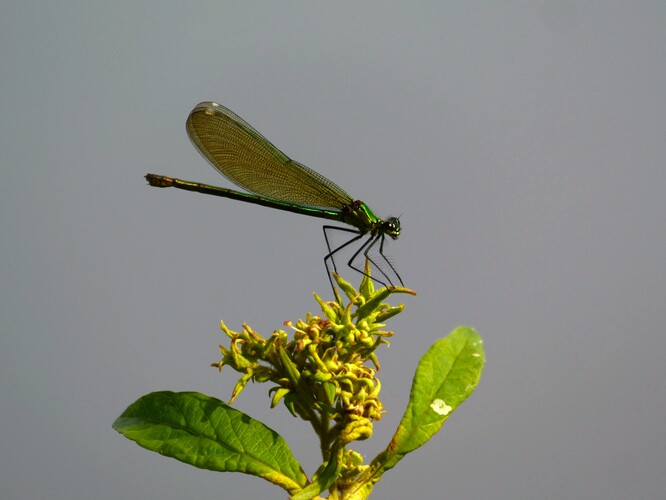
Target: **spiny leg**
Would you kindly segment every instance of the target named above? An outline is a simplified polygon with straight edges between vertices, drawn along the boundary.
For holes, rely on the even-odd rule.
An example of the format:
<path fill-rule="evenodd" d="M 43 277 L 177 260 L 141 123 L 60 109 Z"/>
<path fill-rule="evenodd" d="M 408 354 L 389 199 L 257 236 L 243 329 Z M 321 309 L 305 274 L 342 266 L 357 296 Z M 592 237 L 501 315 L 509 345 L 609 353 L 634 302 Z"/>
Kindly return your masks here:
<path fill-rule="evenodd" d="M 329 258 L 333 266 L 333 270 L 337 275 L 337 270 L 334 258 L 334 254 L 361 238 L 365 233 L 348 228 L 343 227 L 323 225 L 323 230 L 327 247 L 329 253 L 325 256 L 324 261 L 328 277 L 332 287 L 335 292 L 335 287 L 333 282 L 332 275 L 328 265 Z M 331 247 L 327 232 L 327 230 L 337 230 L 355 234 L 357 235 L 341 245 L 333 249 Z M 359 270 L 349 266 L 357 271 Z M 362 271 L 358 271 L 364 274 Z"/>
<path fill-rule="evenodd" d="M 379 251 L 379 255 L 383 258 L 386 263 L 398 279 L 402 287 L 404 287 L 404 283 L 399 274 L 393 265 L 383 252 L 383 248 L 385 240 L 384 234 L 382 236 Z M 366 251 L 366 257 L 368 252 L 370 247 Z"/>
<path fill-rule="evenodd" d="M 393 284 L 390 278 L 383 270 L 369 255 L 369 251 L 376 243 L 381 238 L 383 241 L 384 237 L 383 233 L 376 235 L 371 235 L 353 255 L 348 263 L 349 267 L 366 276 L 382 286 L 387 287 L 388 285 L 393 286 Z M 354 265 L 354 262 L 362 251 L 365 257 L 383 276 L 388 282 L 388 284 L 374 276 L 366 273 L 362 270 Z"/>

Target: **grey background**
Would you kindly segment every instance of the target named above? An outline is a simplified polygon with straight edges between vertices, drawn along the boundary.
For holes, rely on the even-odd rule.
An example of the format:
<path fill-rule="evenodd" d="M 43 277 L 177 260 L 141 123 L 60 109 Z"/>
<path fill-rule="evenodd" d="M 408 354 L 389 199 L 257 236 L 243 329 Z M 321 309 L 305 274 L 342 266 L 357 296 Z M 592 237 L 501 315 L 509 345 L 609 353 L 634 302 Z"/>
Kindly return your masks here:
<path fill-rule="evenodd" d="M 183 131 L 187 114 L 198 101 L 217 100 L 234 110 L 289 155 L 327 176 L 384 215 L 402 215 L 403 236 L 388 249 L 405 280 L 418 294 L 389 326 L 398 333 L 381 357 L 385 418 L 375 426 L 375 438 L 356 447 L 370 459 L 388 442 L 402 414 L 416 362 L 429 345 L 459 324 L 473 325 L 484 336 L 488 362 L 479 388 L 432 441 L 385 476 L 374 491 L 377 498 L 614 499 L 666 497 L 666 376 L 665 175 L 666 143 L 666 3 L 662 2 L 224 2 L 6 2 L 0 2 L 0 499 L 183 498 L 284 498 L 282 491 L 254 477 L 201 471 L 144 450 L 114 432 L 110 423 L 136 398 L 155 389 L 195 390 L 227 399 L 236 376 L 231 370 L 220 375 L 208 365 L 218 359 L 219 319 L 236 329 L 245 321 L 264 334 L 317 308 L 312 291 L 329 296 L 320 221 L 215 198 L 147 187 L 142 177 L 148 171 L 227 186 L 194 150 Z M 282 407 L 270 411 L 264 386 L 249 386 L 235 405 L 282 433 L 311 474 L 319 461 L 316 442 Z"/>

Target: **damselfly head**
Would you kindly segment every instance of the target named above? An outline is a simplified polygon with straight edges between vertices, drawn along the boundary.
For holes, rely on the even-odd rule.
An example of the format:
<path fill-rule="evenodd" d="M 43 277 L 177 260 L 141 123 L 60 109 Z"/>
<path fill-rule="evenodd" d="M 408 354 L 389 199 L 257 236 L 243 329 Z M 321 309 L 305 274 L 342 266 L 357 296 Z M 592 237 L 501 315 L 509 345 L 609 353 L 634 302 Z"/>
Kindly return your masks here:
<path fill-rule="evenodd" d="M 389 217 L 384 223 L 384 234 L 389 235 L 393 240 L 397 239 L 400 233 L 400 223 L 399 218 L 395 217 Z"/>

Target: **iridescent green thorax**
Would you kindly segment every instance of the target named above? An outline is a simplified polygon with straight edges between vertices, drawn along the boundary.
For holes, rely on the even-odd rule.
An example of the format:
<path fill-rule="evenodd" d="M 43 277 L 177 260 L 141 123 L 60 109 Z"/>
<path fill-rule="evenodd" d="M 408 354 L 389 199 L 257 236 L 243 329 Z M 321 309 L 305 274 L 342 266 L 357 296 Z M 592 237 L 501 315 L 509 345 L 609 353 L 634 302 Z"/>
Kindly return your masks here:
<path fill-rule="evenodd" d="M 394 239 L 397 238 L 400 232 L 400 225 L 399 220 L 395 217 L 390 217 L 385 221 L 376 216 L 368 206 L 360 200 L 357 200 L 352 203 L 343 207 L 342 212 L 341 221 L 355 227 L 362 233 L 371 233 L 372 235 L 385 234 Z"/>

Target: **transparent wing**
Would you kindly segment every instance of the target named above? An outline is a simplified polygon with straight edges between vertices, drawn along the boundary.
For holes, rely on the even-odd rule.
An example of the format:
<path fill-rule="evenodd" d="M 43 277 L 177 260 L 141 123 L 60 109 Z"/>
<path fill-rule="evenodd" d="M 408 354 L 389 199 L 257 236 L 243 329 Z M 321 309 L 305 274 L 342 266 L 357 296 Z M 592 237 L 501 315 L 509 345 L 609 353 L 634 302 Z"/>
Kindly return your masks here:
<path fill-rule="evenodd" d="M 316 172 L 286 156 L 246 122 L 226 107 L 213 102 L 202 102 L 194 108 L 187 119 L 187 129 L 188 135 L 195 146 L 214 168 L 236 185 L 252 193 L 291 203 L 315 207 L 339 209 L 353 201 L 350 195 L 334 183 Z"/>

